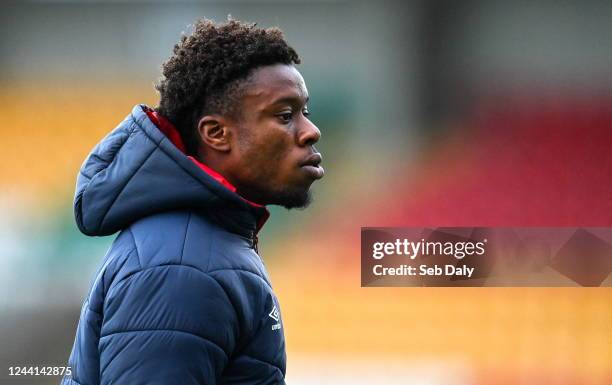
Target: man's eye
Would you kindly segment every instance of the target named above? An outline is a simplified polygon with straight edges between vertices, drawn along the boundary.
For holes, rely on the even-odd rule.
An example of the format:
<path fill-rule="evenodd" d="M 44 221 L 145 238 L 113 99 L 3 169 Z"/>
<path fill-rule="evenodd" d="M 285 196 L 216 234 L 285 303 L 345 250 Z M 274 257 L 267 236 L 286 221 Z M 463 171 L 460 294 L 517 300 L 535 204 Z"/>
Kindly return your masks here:
<path fill-rule="evenodd" d="M 307 117 L 311 115 L 310 111 L 308 109 L 304 109 L 303 112 L 302 112 L 305 117 Z"/>
<path fill-rule="evenodd" d="M 284 113 L 277 115 L 282 122 L 286 123 L 290 122 L 292 118 L 292 113 L 290 112 L 286 112 L 288 113 Z"/>

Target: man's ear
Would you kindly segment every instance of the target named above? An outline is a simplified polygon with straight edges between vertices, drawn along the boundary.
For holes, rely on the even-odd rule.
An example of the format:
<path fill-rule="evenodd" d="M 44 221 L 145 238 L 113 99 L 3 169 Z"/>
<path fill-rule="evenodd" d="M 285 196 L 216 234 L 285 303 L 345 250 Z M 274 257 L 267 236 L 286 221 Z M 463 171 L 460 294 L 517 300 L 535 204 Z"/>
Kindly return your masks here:
<path fill-rule="evenodd" d="M 198 132 L 201 139 L 207 146 L 218 151 L 226 152 L 231 149 L 231 130 L 229 129 L 228 120 L 222 116 L 218 115 L 206 115 L 199 120 L 198 125 Z"/>

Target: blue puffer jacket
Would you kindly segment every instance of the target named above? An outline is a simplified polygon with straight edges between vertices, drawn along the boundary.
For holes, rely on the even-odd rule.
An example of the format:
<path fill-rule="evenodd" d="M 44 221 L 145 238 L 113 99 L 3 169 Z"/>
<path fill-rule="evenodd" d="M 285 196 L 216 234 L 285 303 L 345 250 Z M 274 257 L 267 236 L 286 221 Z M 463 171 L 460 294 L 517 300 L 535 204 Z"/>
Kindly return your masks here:
<path fill-rule="evenodd" d="M 107 235 L 121 231 L 107 253 L 83 305 L 72 353 L 69 360 L 73 376 L 63 378 L 62 385 L 245 384 L 284 384 L 286 362 L 285 345 L 278 303 L 261 260 L 256 251 L 256 231 L 268 215 L 265 208 L 248 202 L 219 182 L 219 177 L 185 155 L 151 120 L 151 111 L 144 106 L 136 106 L 128 117 L 96 146 L 82 166 L 77 182 L 75 201 L 75 215 L 79 230 L 88 235 Z"/>

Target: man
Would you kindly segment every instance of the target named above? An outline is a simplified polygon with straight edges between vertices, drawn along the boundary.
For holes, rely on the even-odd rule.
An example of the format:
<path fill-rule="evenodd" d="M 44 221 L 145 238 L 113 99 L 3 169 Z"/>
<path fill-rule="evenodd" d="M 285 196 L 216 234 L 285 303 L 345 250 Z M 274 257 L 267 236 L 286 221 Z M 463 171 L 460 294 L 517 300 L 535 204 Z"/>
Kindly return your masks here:
<path fill-rule="evenodd" d="M 308 118 L 306 84 L 294 65 L 301 61 L 293 48 L 287 45 L 279 29 L 260 29 L 234 20 L 219 24 L 204 20 L 196 23 L 193 33 L 182 38 L 163 67 L 163 78 L 157 86 L 161 98 L 158 109 L 137 105 L 126 119 L 97 145 L 82 166 L 77 182 L 74 213 L 79 229 L 87 235 L 107 235 L 121 231 L 108 252 L 82 308 L 76 338 L 70 360 L 72 375 L 63 379 L 63 385 L 133 384 L 284 384 L 286 363 L 285 344 L 279 306 L 257 250 L 257 234 L 269 215 L 264 205 L 275 204 L 290 208 L 308 205 L 310 184 L 322 177 L 321 156 L 313 146 L 320 138 L 319 130 Z"/>

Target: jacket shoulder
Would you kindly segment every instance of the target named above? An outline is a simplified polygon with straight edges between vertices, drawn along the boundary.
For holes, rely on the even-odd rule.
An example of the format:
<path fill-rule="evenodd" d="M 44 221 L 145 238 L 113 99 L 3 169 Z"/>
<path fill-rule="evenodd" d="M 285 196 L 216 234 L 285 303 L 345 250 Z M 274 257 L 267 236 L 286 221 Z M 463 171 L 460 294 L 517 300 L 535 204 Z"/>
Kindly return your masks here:
<path fill-rule="evenodd" d="M 132 239 L 141 269 L 164 265 L 183 265 L 192 267 L 204 273 L 226 270 L 234 270 L 257 275 L 269 285 L 267 274 L 260 258 L 254 250 L 250 239 L 228 231 L 209 220 L 204 216 L 192 211 L 171 211 L 150 216 L 137 221 L 125 230 Z"/>
<path fill-rule="evenodd" d="M 224 288 L 230 291 L 244 285 L 248 281 L 271 291 L 271 285 L 265 268 L 260 258 L 251 247 L 249 239 L 227 231 L 197 213 L 188 211 L 174 211 L 161 213 L 144 218 L 134 223 L 120 233 L 109 250 L 95 279 L 89 298 L 92 309 L 101 311 L 105 299 L 111 288 L 134 276 L 149 271 L 174 269 L 178 267 L 185 267 L 203 274 L 223 283 Z"/>
<path fill-rule="evenodd" d="M 196 216 L 193 212 L 185 211 L 171 211 L 149 216 L 136 221 L 131 226 L 124 230 L 130 234 L 136 251 L 138 255 L 141 269 L 164 265 L 189 265 L 205 273 L 207 255 L 206 250 L 208 250 L 212 239 L 210 235 L 214 231 L 210 223 L 200 224 L 198 234 L 194 234 L 194 220 Z M 184 254 L 189 251 L 190 246 L 197 248 L 200 253 L 201 257 L 188 260 L 184 258 Z"/>

